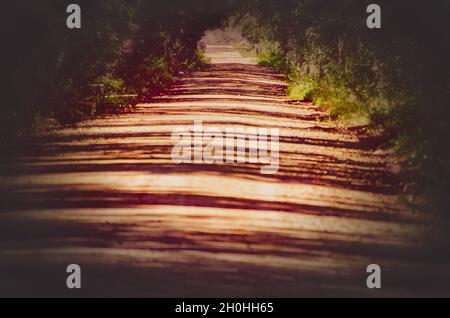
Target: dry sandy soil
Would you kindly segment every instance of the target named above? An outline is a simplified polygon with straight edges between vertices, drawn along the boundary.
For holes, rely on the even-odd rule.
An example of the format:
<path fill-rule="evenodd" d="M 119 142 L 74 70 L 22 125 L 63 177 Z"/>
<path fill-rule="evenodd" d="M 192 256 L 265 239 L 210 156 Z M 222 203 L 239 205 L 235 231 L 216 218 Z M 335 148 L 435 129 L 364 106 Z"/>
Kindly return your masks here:
<path fill-rule="evenodd" d="M 168 94 L 138 105 L 132 112 L 99 117 L 79 124 L 28 137 L 22 156 L 3 161 L 0 181 L 2 200 L 0 219 L 0 296 L 170 296 L 174 297 L 215 296 L 369 296 L 413 296 L 445 293 L 446 264 L 427 264 L 427 252 L 421 248 L 428 230 L 422 219 L 397 202 L 397 178 L 386 169 L 388 154 L 364 145 L 355 132 L 336 128 L 336 124 L 322 120 L 328 116 L 311 103 L 289 101 L 285 96 L 286 83 L 282 75 L 256 65 L 254 60 L 242 57 L 230 47 L 208 47 L 208 54 L 214 63 L 207 69 L 184 77 Z M 195 119 L 216 127 L 271 127 L 280 129 L 280 169 L 276 175 L 262 175 L 258 164 L 175 164 L 171 159 L 171 133 L 176 127 L 192 126 Z M 65 287 L 66 266 L 74 263 L 82 266 L 82 290 L 70 291 Z M 366 267 L 374 262 L 382 267 L 382 289 L 369 291 L 366 286 Z"/>

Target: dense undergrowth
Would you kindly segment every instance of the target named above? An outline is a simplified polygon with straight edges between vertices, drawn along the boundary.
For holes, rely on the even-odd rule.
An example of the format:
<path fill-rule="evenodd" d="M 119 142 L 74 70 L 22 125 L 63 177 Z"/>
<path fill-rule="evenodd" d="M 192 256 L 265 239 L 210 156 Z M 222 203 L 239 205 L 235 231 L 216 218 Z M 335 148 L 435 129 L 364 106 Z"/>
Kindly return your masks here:
<path fill-rule="evenodd" d="M 378 1 L 382 8 L 382 29 L 372 31 L 366 27 L 366 7 L 371 2 L 354 0 L 333 2 L 317 0 L 309 1 L 269 2 L 264 6 L 258 6 L 259 1 L 250 1 L 247 8 L 232 18 L 230 23 L 241 30 L 251 44 L 250 49 L 259 56 L 260 64 L 270 66 L 288 75 L 291 83 L 287 93 L 294 100 L 310 100 L 328 110 L 333 118 L 346 124 L 364 127 L 380 147 L 395 148 L 403 164 L 405 191 L 415 194 L 413 204 L 428 212 L 437 211 L 446 213 L 450 203 L 450 136 L 449 121 L 450 79 L 449 72 L 450 41 L 447 24 L 450 7 L 449 1 L 437 1 L 427 5 L 420 1 Z"/>
<path fill-rule="evenodd" d="M 7 93 L 2 102 L 0 129 L 1 143 L 12 142 L 17 137 L 34 130 L 44 119 L 51 118 L 62 124 L 72 124 L 91 116 L 111 112 L 126 111 L 139 100 L 160 94 L 175 81 L 180 73 L 193 70 L 203 66 L 205 62 L 201 53 L 197 49 L 197 43 L 206 29 L 220 24 L 226 3 L 219 0 L 215 6 L 211 1 L 197 1 L 197 7 L 188 1 L 174 0 L 164 3 L 154 0 L 101 0 L 95 1 L 81 0 L 77 2 L 82 9 L 82 29 L 69 30 L 66 26 L 66 8 L 70 1 L 47 0 L 39 1 L 18 0 L 9 4 L 7 20 L 12 29 L 4 40 L 7 44 L 5 57 L 6 65 L 2 71 L 6 76 L 3 85 Z"/>

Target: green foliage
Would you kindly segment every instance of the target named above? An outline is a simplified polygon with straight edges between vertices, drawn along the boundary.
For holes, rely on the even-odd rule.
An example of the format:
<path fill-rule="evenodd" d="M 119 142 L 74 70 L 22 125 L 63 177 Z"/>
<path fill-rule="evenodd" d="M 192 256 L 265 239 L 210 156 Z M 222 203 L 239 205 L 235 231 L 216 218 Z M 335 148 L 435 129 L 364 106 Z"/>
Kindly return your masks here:
<path fill-rule="evenodd" d="M 210 63 L 211 65 L 211 59 L 206 56 L 205 55 L 201 50 L 196 50 L 194 56 L 194 57 L 191 63 L 187 65 L 187 69 L 188 71 L 192 71 L 206 68 Z"/>
<path fill-rule="evenodd" d="M 354 124 L 369 123 L 368 130 L 375 134 L 385 136 L 386 146 L 395 146 L 400 156 L 406 161 L 405 168 L 415 181 L 415 193 L 423 196 L 427 210 L 445 211 L 450 204 L 450 168 L 449 164 L 450 134 L 449 128 L 450 112 L 448 105 L 450 90 L 449 64 L 450 40 L 448 32 L 444 33 L 450 12 L 449 1 L 438 0 L 430 6 L 418 1 L 378 1 L 382 8 L 383 20 L 381 30 L 370 30 L 366 27 L 365 10 L 370 1 L 347 0 L 330 2 L 325 0 L 267 1 L 262 6 L 259 0 L 249 0 L 231 20 L 238 26 L 253 45 L 261 50 L 261 63 L 289 73 L 291 83 L 287 93 L 291 99 L 310 100 L 328 110 L 333 118 Z M 275 51 L 266 47 L 279 48 Z"/>
<path fill-rule="evenodd" d="M 128 92 L 122 79 L 113 78 L 111 75 L 107 75 L 100 78 L 98 82 L 94 87 L 96 90 L 92 95 L 92 108 L 91 115 L 122 112 L 131 108 L 137 102 L 136 96 Z"/>
<path fill-rule="evenodd" d="M 139 96 L 150 96 L 159 94 L 163 92 L 164 88 L 168 86 L 175 79 L 164 58 L 162 57 L 156 58 L 150 57 L 145 59 L 144 63 L 139 65 L 138 69 L 135 69 L 127 79 L 127 84 L 137 92 Z"/>
<path fill-rule="evenodd" d="M 273 45 L 265 48 L 261 50 L 263 52 L 259 56 L 259 65 L 264 66 L 270 66 L 281 72 L 285 72 L 288 71 L 288 66 L 285 54 L 280 46 L 276 43 Z"/>
<path fill-rule="evenodd" d="M 289 98 L 293 100 L 308 101 L 312 101 L 315 95 L 316 89 L 317 84 L 312 81 L 308 81 L 304 80 L 306 81 L 294 82 L 293 82 L 289 85 L 288 90 L 288 94 Z"/>
<path fill-rule="evenodd" d="M 8 80 L 2 83 L 8 93 L 0 114 L 0 137 L 1 143 L 33 130 L 41 120 L 51 117 L 62 123 L 73 123 L 96 114 L 127 109 L 135 100 L 128 97 L 136 94 L 143 99 L 162 92 L 173 82 L 181 71 L 189 71 L 205 66 L 206 60 L 197 50 L 197 43 L 206 29 L 219 26 L 224 13 L 233 1 L 208 0 L 196 0 L 196 6 L 190 1 L 173 0 L 166 2 L 154 0 L 101 0 L 95 1 L 81 0 L 76 3 L 82 7 L 82 30 L 70 30 L 65 27 L 65 10 L 70 1 L 43 0 L 38 2 L 18 0 L 8 4 L 6 22 L 13 31 L 4 40 L 7 45 L 6 53 L 7 67 L 2 70 Z"/>
<path fill-rule="evenodd" d="M 46 0 L 35 2 L 17 0 L 9 11 L 12 16 L 11 26 L 14 31 L 5 41 L 10 47 L 6 72 L 12 80 L 9 84 L 8 106 L 1 109 L 2 127 L 4 122 L 10 121 L 10 135 L 2 135 L 3 141 L 31 130 L 39 125 L 39 121 L 52 116 L 62 123 L 72 123 L 97 113 L 99 104 L 98 100 L 104 98 L 102 90 L 96 89 L 98 79 L 113 72 L 117 60 L 121 53 L 121 46 L 130 33 L 129 23 L 133 15 L 133 7 L 124 5 L 123 0 L 95 1 L 81 0 L 77 2 L 87 14 L 82 14 L 82 30 L 70 30 L 65 27 L 65 8 L 71 2 Z"/>

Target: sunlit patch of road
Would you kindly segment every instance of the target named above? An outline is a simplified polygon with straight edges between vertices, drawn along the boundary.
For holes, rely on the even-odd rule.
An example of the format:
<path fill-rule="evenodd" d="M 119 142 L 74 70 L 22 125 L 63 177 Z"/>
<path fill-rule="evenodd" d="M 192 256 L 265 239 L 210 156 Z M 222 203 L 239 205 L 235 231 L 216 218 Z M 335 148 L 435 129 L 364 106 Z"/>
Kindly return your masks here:
<path fill-rule="evenodd" d="M 401 205 L 397 199 L 397 180 L 385 167 L 388 154 L 364 147 L 354 133 L 336 128 L 334 124 L 321 120 L 327 115 L 310 103 L 291 102 L 285 96 L 286 83 L 281 75 L 255 64 L 254 60 L 242 57 L 231 48 L 215 47 L 207 49 L 213 63 L 209 69 L 184 77 L 168 96 L 162 96 L 139 105 L 132 113 L 104 116 L 73 126 L 31 136 L 25 153 L 13 162 L 14 168 L 1 176 L 5 210 L 0 216 L 0 257 L 5 267 L 30 269 L 24 263 L 31 260 L 42 271 L 37 280 L 48 278 L 48 294 L 59 291 L 49 271 L 66 263 L 80 263 L 96 275 L 85 292 L 89 295 L 201 296 L 253 296 L 368 295 L 365 283 L 366 265 L 379 262 L 388 273 L 411 272 L 415 265 L 404 261 L 412 249 L 419 244 L 426 228 L 416 215 Z M 276 175 L 261 175 L 255 164 L 174 164 L 171 159 L 171 133 L 175 128 L 192 125 L 194 120 L 218 127 L 276 127 L 280 129 L 280 169 Z M 387 295 L 409 293 L 402 288 L 399 282 L 383 292 Z M 10 285 L 25 283 L 16 279 Z"/>

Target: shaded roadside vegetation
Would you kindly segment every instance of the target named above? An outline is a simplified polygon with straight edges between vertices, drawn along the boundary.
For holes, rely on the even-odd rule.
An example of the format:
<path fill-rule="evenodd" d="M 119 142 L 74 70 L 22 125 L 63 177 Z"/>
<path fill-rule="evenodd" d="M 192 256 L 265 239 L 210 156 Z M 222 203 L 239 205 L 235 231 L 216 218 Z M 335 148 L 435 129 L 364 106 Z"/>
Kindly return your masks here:
<path fill-rule="evenodd" d="M 38 2 L 19 0 L 8 4 L 6 22 L 12 28 L 5 39 L 6 63 L 3 87 L 7 93 L 1 108 L 1 142 L 35 129 L 47 118 L 52 118 L 62 124 L 73 123 L 95 114 L 125 110 L 134 104 L 136 98 L 146 98 L 159 94 L 174 81 L 180 73 L 201 67 L 204 61 L 196 45 L 206 30 L 223 26 L 227 20 L 240 29 L 265 64 L 288 74 L 291 80 L 289 94 L 293 99 L 308 100 L 328 109 L 333 118 L 353 122 L 364 123 L 368 133 L 386 147 L 394 146 L 403 160 L 408 177 L 406 190 L 426 199 L 418 203 L 427 211 L 445 211 L 449 205 L 450 174 L 449 99 L 450 92 L 449 69 L 450 43 L 448 31 L 449 1 L 438 0 L 428 4 L 423 1 L 375 1 L 382 6 L 382 30 L 369 30 L 366 26 L 366 7 L 371 2 L 364 0 L 327 1 L 323 0 L 193 0 L 189 1 L 121 0 L 76 1 L 82 8 L 82 30 L 68 30 L 65 26 L 65 9 L 69 1 L 44 0 Z"/>
<path fill-rule="evenodd" d="M 63 124 L 73 123 L 95 114 L 125 109 L 133 104 L 135 99 L 159 94 L 175 80 L 180 71 L 188 71 L 203 65 L 202 55 L 197 51 L 197 42 L 205 29 L 220 23 L 226 2 L 196 1 L 198 5 L 193 6 L 191 1 L 160 1 L 122 0 L 76 1 L 82 9 L 82 30 L 69 30 L 66 26 L 66 8 L 70 1 L 45 0 L 41 1 L 18 0 L 8 5 L 6 22 L 11 28 L 5 40 L 7 65 L 3 71 L 7 79 L 3 85 L 8 94 L 1 110 L 1 131 L 2 141 L 27 132 L 35 128 L 46 118 L 52 118 Z"/>
<path fill-rule="evenodd" d="M 363 126 L 370 138 L 381 147 L 395 147 L 404 164 L 403 170 L 407 172 L 404 192 L 419 194 L 423 200 L 410 202 L 429 212 L 434 211 L 448 212 L 450 181 L 450 132 L 449 128 L 450 110 L 449 106 L 450 94 L 450 39 L 447 31 L 450 6 L 449 1 L 438 1 L 428 4 L 423 1 L 375 1 L 382 7 L 382 30 L 369 30 L 366 26 L 366 7 L 374 1 L 351 0 L 347 1 L 272 1 L 259 5 L 260 1 L 247 1 L 247 7 L 230 20 L 232 24 L 240 29 L 245 37 L 252 43 L 251 49 L 259 55 L 260 64 L 273 67 L 289 75 L 291 82 L 288 93 L 293 100 L 309 100 L 329 110 L 331 117 L 351 124 Z"/>

